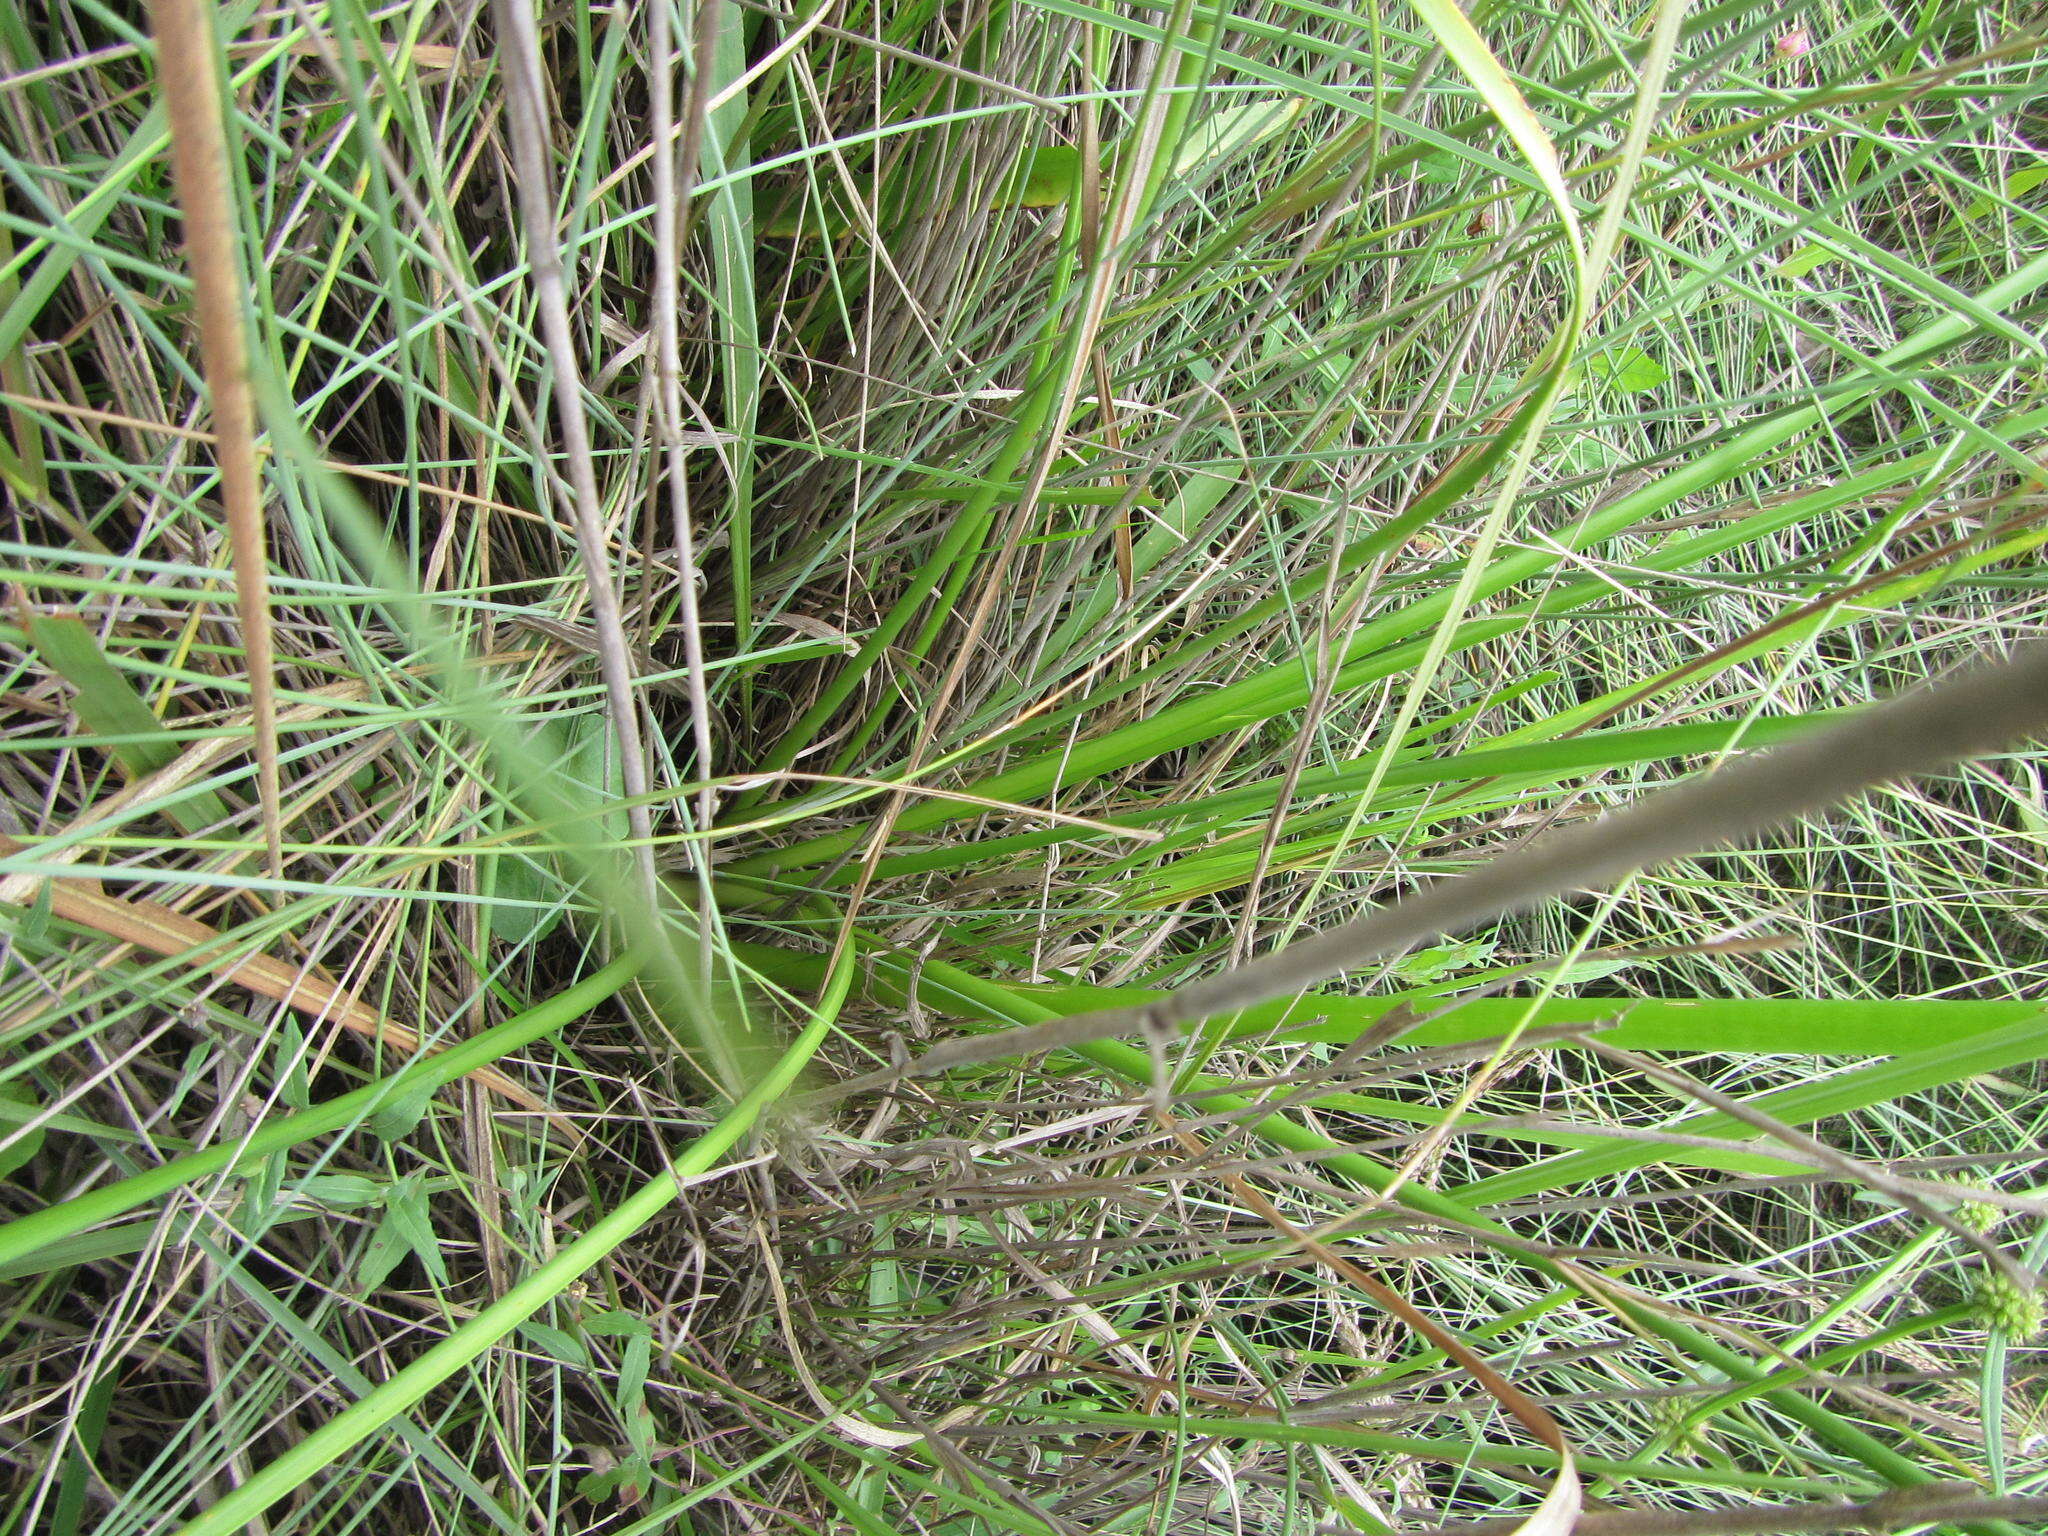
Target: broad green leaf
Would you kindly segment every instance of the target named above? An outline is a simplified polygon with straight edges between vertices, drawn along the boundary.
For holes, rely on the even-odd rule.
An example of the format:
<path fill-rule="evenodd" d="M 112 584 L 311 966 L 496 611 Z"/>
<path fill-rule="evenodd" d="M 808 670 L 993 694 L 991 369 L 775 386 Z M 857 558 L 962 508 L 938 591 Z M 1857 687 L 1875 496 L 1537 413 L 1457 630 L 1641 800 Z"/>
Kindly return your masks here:
<path fill-rule="evenodd" d="M 402 1141 L 420 1122 L 432 1102 L 434 1089 L 432 1085 L 422 1082 L 385 1097 L 369 1120 L 370 1129 L 382 1140 L 392 1143 Z"/>
<path fill-rule="evenodd" d="M 304 1033 L 293 1017 L 288 1015 L 277 1024 L 272 1050 L 278 1065 L 278 1086 L 281 1101 L 295 1111 L 306 1109 L 310 1103 L 310 1085 L 306 1064 L 306 1043 Z"/>
<path fill-rule="evenodd" d="M 1633 394 L 1651 393 L 1670 381 L 1670 371 L 1640 346 L 1626 345 L 1588 354 L 1584 357 L 1583 365 L 1588 375 L 1612 390 Z"/>
<path fill-rule="evenodd" d="M 128 681 L 105 656 L 94 633 L 81 616 L 73 613 L 30 614 L 24 623 L 28 636 L 48 666 L 68 681 L 74 691 L 73 706 L 86 729 L 94 735 L 113 739 L 107 750 L 129 778 L 139 778 L 168 765 L 177 755 L 180 747 L 166 736 L 161 722 Z"/>
<path fill-rule="evenodd" d="M 478 861 L 479 897 L 485 902 L 491 936 L 514 949 L 521 949 L 546 937 L 559 925 L 564 914 L 560 902 L 561 880 L 542 871 L 530 857 L 514 852 L 502 852 Z"/>
<path fill-rule="evenodd" d="M 129 780 L 140 779 L 171 764 L 183 750 L 123 673 L 106 657 L 94 632 L 77 613 L 29 614 L 24 625 L 29 638 L 51 669 L 66 679 L 74 689 L 73 706 L 89 734 L 108 740 L 107 750 Z M 182 795 L 164 805 L 164 812 L 185 832 L 195 833 L 227 819 L 228 811 L 217 795 L 206 791 Z"/>
<path fill-rule="evenodd" d="M 2003 190 L 2006 200 L 2019 203 L 2026 193 L 2048 181 L 2048 164 L 2037 164 L 2014 171 L 2005 179 Z M 1964 213 L 1964 218 L 1972 220 L 1986 218 L 1999 210 L 1999 204 L 1988 197 L 1980 196 L 1969 204 Z"/>
<path fill-rule="evenodd" d="M 383 1202 L 387 1221 L 407 1248 L 420 1262 L 430 1281 L 439 1289 L 450 1282 L 439 1240 L 432 1225 L 429 1195 L 423 1174 L 413 1174 L 388 1187 Z"/>
<path fill-rule="evenodd" d="M 621 1353 L 614 1389 L 619 1401 L 626 1406 L 625 1418 L 629 1435 L 638 1451 L 652 1451 L 652 1421 L 642 1397 L 652 1360 L 652 1332 L 641 1332 L 629 1336 Z"/>
<path fill-rule="evenodd" d="M 591 1369 L 591 1358 L 586 1348 L 570 1334 L 560 1329 L 534 1321 L 526 1321 L 519 1326 L 518 1333 L 521 1338 L 554 1360 L 582 1371 Z"/>
<path fill-rule="evenodd" d="M 1426 983 L 1451 973 L 1468 970 L 1487 962 L 1498 946 L 1493 940 L 1457 942 L 1423 948 L 1412 952 L 1395 963 L 1394 972 L 1407 982 Z"/>
<path fill-rule="evenodd" d="M 1831 260 L 1836 259 L 1835 253 L 1819 245 L 1808 243 L 1771 268 L 1772 274 L 1787 278 L 1799 278 L 1809 274 Z"/>
<path fill-rule="evenodd" d="M 991 200 L 991 206 L 997 208 L 1048 208 L 1062 206 L 1071 199 L 1078 184 L 1080 169 L 1079 151 L 1071 146 L 1055 145 L 1038 148 L 1027 157 Z"/>
<path fill-rule="evenodd" d="M 625 811 L 615 808 L 624 797 L 624 784 L 613 735 L 601 712 L 584 712 L 573 717 L 564 727 L 565 750 L 558 769 L 565 802 L 577 819 L 569 834 L 576 840 L 592 840 L 616 846 L 630 835 Z"/>
<path fill-rule="evenodd" d="M 338 1210 L 351 1209 L 383 1204 L 389 1186 L 384 1182 L 361 1175 L 341 1173 L 322 1173 L 299 1180 L 293 1187 L 293 1194 L 298 1198 Z"/>
<path fill-rule="evenodd" d="M 652 1326 L 647 1319 L 635 1313 L 621 1310 L 610 1310 L 599 1314 L 582 1323 L 584 1331 L 593 1335 L 617 1337 L 651 1337 Z"/>
<path fill-rule="evenodd" d="M 11 1144 L 0 1148 L 0 1180 L 7 1179 L 27 1164 L 42 1148 L 47 1131 L 40 1126 L 25 1134 L 17 1134 Z M 0 1099 L 29 1113 L 40 1107 L 25 1084 L 17 1079 L 0 1082 Z M 0 1118 L 0 1139 L 8 1133 L 7 1121 Z"/>
<path fill-rule="evenodd" d="M 355 1283 L 359 1294 L 372 1295 L 390 1276 L 411 1250 L 410 1244 L 388 1206 L 371 1231 L 356 1260 Z"/>
<path fill-rule="evenodd" d="M 1220 110 L 1197 122 L 1182 142 L 1171 163 L 1174 177 L 1188 177 L 1210 164 L 1222 162 L 1284 131 L 1301 113 L 1307 102 L 1299 96 L 1275 100 L 1253 100 Z"/>
<path fill-rule="evenodd" d="M 1395 1536 L 1390 1527 L 1374 1516 L 1357 1499 L 1347 1496 L 1338 1496 L 1332 1502 L 1333 1510 L 1354 1530 L 1360 1532 L 1362 1536 Z"/>
<path fill-rule="evenodd" d="M 2035 1017 L 2041 1005 L 2024 1001 L 1822 999 L 1655 998 L 1547 997 L 1531 1018 L 1533 1027 L 1602 1026 L 1601 1040 L 1634 1050 L 1755 1055 L 1888 1056 L 1933 1045 L 1955 1046 Z M 1529 1013 L 1528 1000 L 1483 996 L 1459 1002 L 1453 987 L 1370 998 L 1315 994 L 1289 1005 L 1265 1004 L 1234 1017 L 1231 1037 L 1252 1039 L 1277 1030 L 1290 1040 L 1348 1043 L 1404 1004 L 1430 1013 L 1456 1003 L 1456 1007 L 1402 1037 L 1414 1045 L 1454 1044 L 1496 1037 Z M 1062 1014 L 1150 1001 L 1166 994 L 1148 989 L 1069 986 L 1019 986 L 1013 989 Z M 1566 969 L 1568 981 L 1597 979 L 1627 965 L 1626 961 L 1583 960 Z"/>

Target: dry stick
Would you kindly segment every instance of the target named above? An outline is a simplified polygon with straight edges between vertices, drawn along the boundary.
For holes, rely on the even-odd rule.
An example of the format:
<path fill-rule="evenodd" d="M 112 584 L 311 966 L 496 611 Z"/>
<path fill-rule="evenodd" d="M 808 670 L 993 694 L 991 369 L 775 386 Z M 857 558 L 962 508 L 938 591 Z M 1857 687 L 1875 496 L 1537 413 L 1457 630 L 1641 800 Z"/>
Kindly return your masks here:
<path fill-rule="evenodd" d="M 1652 795 L 1591 824 L 1540 836 L 1465 875 L 1425 885 L 1404 900 L 1146 1004 L 1084 1013 L 1026 1027 L 947 1040 L 911 1063 L 906 1075 L 919 1075 L 1136 1033 L 1163 1039 L 1180 1026 L 1304 991 L 1344 971 L 1575 890 L 1598 889 L 1635 872 L 1748 838 L 1891 781 L 1917 775 L 2000 749 L 2048 724 L 2048 645 L 2037 643 L 2021 649 L 2011 660 L 1906 694 L 1832 729 L 1767 754 L 1738 761 L 1686 784 Z"/>
<path fill-rule="evenodd" d="M 672 140 L 675 135 L 672 64 L 676 41 L 672 6 L 661 0 L 650 10 L 650 106 L 653 136 L 654 279 L 652 294 L 658 397 L 655 419 L 662 445 L 681 580 L 679 602 L 687 687 L 700 788 L 696 801 L 695 831 L 709 835 L 715 816 L 716 797 L 711 720 L 698 598 L 695 542 L 685 453 L 679 331 L 681 252 L 679 211 L 689 203 L 708 109 L 713 7 L 706 5 L 700 15 L 698 56 L 691 72 L 680 169 Z M 700 967 L 710 974 L 713 905 L 709 851 L 689 842 L 684 852 L 698 879 Z M 735 616 L 743 633 L 752 616 Z"/>
<path fill-rule="evenodd" d="M 647 770 L 633 684 L 632 656 L 608 560 L 583 399 L 583 383 L 568 308 L 565 271 L 553 219 L 555 197 L 544 125 L 546 90 L 535 23 L 528 0 L 497 0 L 501 60 L 506 76 L 518 202 L 535 297 L 553 381 L 576 539 L 585 572 L 607 708 L 621 757 L 621 773 L 642 901 L 651 921 L 662 909 L 660 880 L 652 857 Z"/>
<path fill-rule="evenodd" d="M 211 400 L 222 502 L 229 529 L 238 625 L 249 680 L 259 803 L 271 875 L 283 874 L 281 793 L 277 735 L 275 671 L 263 509 L 254 438 L 254 408 L 242 311 L 242 287 L 235 255 L 235 226 L 228 195 L 227 159 L 210 6 L 203 0 L 152 0 L 151 15 L 170 133 L 173 167 L 193 285 L 202 369 Z"/>
<path fill-rule="evenodd" d="M 1776 1536 L 1793 1533 L 1848 1531 L 1881 1532 L 1940 1523 L 1952 1524 L 1993 1519 L 2020 1521 L 2048 1518 L 2048 1497 L 1990 1498 L 1972 1483 L 1950 1482 L 1897 1490 L 1862 1504 L 1783 1504 L 1700 1511 L 1599 1511 L 1580 1514 L 1573 1536 Z M 1510 1536 L 1522 1527 L 1517 1517 L 1418 1528 L 1414 1536 Z"/>

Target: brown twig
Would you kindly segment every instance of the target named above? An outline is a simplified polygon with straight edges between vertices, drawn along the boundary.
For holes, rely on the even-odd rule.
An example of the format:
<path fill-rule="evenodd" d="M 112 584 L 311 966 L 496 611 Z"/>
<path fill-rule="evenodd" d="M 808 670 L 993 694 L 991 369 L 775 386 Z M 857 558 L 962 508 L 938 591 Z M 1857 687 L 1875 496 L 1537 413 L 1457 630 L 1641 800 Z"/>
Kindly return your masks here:
<path fill-rule="evenodd" d="M 507 95 L 511 106 L 511 137 L 518 206 L 540 326 L 548 359 L 568 481 L 571 519 L 586 580 L 608 715 L 621 759 L 621 776 L 640 898 L 651 915 L 662 910 L 661 886 L 652 856 L 647 767 L 634 688 L 633 660 L 613 579 L 591 451 L 577 344 L 568 309 L 567 279 L 554 220 L 554 180 L 549 163 L 545 77 L 532 9 L 521 0 L 500 0 L 496 7 Z"/>
<path fill-rule="evenodd" d="M 151 19 L 158 50 L 159 76 L 169 122 L 173 169 L 193 283 L 202 370 L 211 400 L 222 503 L 229 530 L 238 623 L 250 689 L 259 803 L 271 875 L 283 874 L 281 793 L 276 711 L 276 690 L 263 507 L 254 433 L 254 409 L 242 309 L 243 288 L 235 253 L 235 223 L 228 195 L 227 156 L 210 5 L 201 0 L 152 0 Z"/>

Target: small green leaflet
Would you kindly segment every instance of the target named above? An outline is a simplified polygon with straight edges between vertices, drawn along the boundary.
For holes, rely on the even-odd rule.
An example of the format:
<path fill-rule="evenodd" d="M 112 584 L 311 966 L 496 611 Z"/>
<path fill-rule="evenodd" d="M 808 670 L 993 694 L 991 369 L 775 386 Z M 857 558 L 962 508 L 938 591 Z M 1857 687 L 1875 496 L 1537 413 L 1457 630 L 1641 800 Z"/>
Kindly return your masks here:
<path fill-rule="evenodd" d="M 1188 132 L 1175 156 L 1171 170 L 1176 177 L 1186 177 L 1208 164 L 1224 161 L 1285 130 L 1307 105 L 1302 96 L 1251 101 L 1213 113 Z"/>
<path fill-rule="evenodd" d="M 1771 269 L 1773 275 L 1794 279 L 1806 276 L 1833 258 L 1833 253 L 1824 247 L 1813 243 L 1807 243 Z"/>
<path fill-rule="evenodd" d="M 366 1294 L 382 1284 L 409 1252 L 419 1260 L 430 1281 L 437 1287 L 445 1287 L 450 1280 L 431 1221 L 426 1184 L 417 1173 L 388 1186 L 382 1194 L 383 1216 L 365 1246 L 357 1267 L 357 1281 Z"/>
<path fill-rule="evenodd" d="M 1625 393 L 1640 394 L 1653 392 L 1670 381 L 1670 371 L 1640 346 L 1626 345 L 1590 354 L 1583 359 L 1583 366 L 1588 376 L 1615 390 Z"/>
<path fill-rule="evenodd" d="M 0 1180 L 9 1177 L 36 1155 L 45 1140 L 45 1129 L 38 1127 L 0 1149 Z M 34 1096 L 21 1081 L 0 1082 L 0 1097 L 21 1105 L 39 1107 Z M 8 1121 L 0 1120 L 0 1135 L 6 1134 L 10 1128 Z"/>
<path fill-rule="evenodd" d="M 2026 167 L 2014 172 L 2006 178 L 2002 189 L 2005 200 L 2014 203 L 2022 202 L 2025 194 L 2048 180 L 2048 163 Z M 1999 202 L 1987 195 L 1978 197 L 1965 210 L 1963 216 L 1967 221 L 1987 218 L 2003 210 Z"/>

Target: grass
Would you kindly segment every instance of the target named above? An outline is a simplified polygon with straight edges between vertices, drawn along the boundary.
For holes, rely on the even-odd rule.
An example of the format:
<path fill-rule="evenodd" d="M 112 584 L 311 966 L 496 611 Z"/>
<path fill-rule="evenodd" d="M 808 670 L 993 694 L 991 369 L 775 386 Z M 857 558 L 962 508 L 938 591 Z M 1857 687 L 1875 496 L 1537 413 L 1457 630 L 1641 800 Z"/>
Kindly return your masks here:
<path fill-rule="evenodd" d="M 2040 634 L 2044 517 L 2042 34 L 2023 6 L 1593 7 L 1132 4 L 478 8 L 317 2 L 184 13 L 0 2 L 0 558 L 10 589 L 0 621 L 0 1530 L 84 1532 L 1418 1532 L 1508 1517 L 1539 1533 L 1830 1528 L 2022 1532 L 2048 1516 L 2048 1424 L 2037 1347 L 2044 983 L 2042 761 L 2019 737 L 1752 838 L 1474 924 L 1221 1017 L 1030 1052 L 1001 1031 L 1203 990 L 1538 837 L 1821 733 Z"/>

